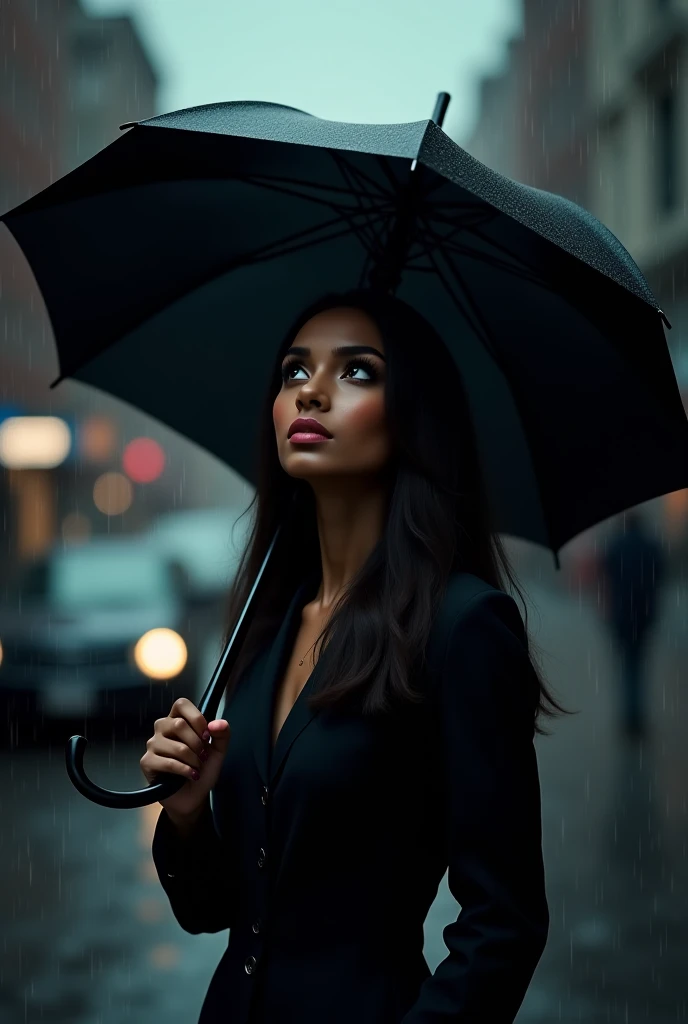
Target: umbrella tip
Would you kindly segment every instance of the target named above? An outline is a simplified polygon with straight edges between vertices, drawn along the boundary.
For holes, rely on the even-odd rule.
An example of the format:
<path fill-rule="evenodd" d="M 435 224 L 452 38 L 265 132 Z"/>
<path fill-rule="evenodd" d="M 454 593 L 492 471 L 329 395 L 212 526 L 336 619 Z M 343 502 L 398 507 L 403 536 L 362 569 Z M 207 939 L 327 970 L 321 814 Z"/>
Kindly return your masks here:
<path fill-rule="evenodd" d="M 664 323 L 669 330 L 671 330 L 672 326 L 663 310 L 658 309 L 658 313 L 659 313 Z"/>
<path fill-rule="evenodd" d="M 136 121 L 130 121 L 132 122 L 127 122 L 120 125 L 119 126 L 119 130 L 124 130 L 134 126 L 138 124 L 138 122 Z"/>
<path fill-rule="evenodd" d="M 437 96 L 435 108 L 431 119 L 441 128 L 444 118 L 451 97 L 447 92 L 439 92 Z"/>

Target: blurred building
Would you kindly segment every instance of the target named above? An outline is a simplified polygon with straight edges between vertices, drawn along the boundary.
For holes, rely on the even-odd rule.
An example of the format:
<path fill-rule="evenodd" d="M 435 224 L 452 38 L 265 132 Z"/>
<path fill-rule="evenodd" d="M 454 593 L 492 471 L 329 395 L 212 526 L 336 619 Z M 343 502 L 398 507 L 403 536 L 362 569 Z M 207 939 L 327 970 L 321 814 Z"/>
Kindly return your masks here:
<path fill-rule="evenodd" d="M 78 0 L 3 0 L 0 22 L 0 136 L 3 158 L 0 164 L 0 202 L 3 212 L 30 197 L 119 137 L 119 123 L 155 115 L 158 77 L 131 21 L 128 17 L 92 18 L 85 13 Z M 28 294 L 11 271 L 7 277 L 8 291 L 3 291 L 3 302 L 9 295 L 22 299 Z"/>
<path fill-rule="evenodd" d="M 499 73 L 483 77 L 479 85 L 478 115 L 472 135 L 468 141 L 460 140 L 462 145 L 476 158 L 498 172 L 520 181 L 525 180 L 526 174 L 523 162 L 525 147 L 522 143 L 522 138 L 526 133 L 524 112 L 526 100 L 524 79 L 525 49 L 525 40 L 517 36 L 508 41 L 503 70 Z"/>
<path fill-rule="evenodd" d="M 688 411 L 688 87 L 680 71 L 688 56 L 688 0 L 600 0 L 591 6 L 590 19 L 588 77 L 591 134 L 595 140 L 590 178 L 590 210 L 610 227 L 638 263 L 672 325 L 667 339 L 679 387 Z M 688 490 L 684 489 L 658 499 L 658 520 L 676 559 L 688 567 Z"/>
<path fill-rule="evenodd" d="M 666 336 L 679 386 L 688 410 L 688 217 L 686 207 L 688 184 L 688 83 L 679 71 L 688 53 L 688 0 L 521 0 L 523 35 L 510 42 L 502 72 L 481 82 L 478 118 L 471 136 L 460 143 L 476 158 L 520 182 L 567 196 L 591 211 L 614 232 L 641 268 L 673 327 Z M 647 517 L 669 542 L 675 566 L 688 565 L 688 489 L 646 503 Z M 604 529 L 599 526 L 564 549 L 588 572 L 592 554 Z"/>
<path fill-rule="evenodd" d="M 532 186 L 560 193 L 586 206 L 588 178 L 587 112 L 586 107 L 586 37 L 589 30 L 588 0 L 521 0 L 523 35 L 509 42 L 502 71 L 483 80 L 480 87 L 479 113 L 471 137 L 461 143 L 477 159 L 503 174 Z"/>
<path fill-rule="evenodd" d="M 4 155 L 0 165 L 0 206 L 4 212 L 35 194 L 116 138 L 121 121 L 155 114 L 157 76 L 129 18 L 89 18 L 77 0 L 3 0 L 0 28 L 0 147 Z M 48 385 L 57 375 L 57 364 L 47 319 L 30 270 L 4 227 L 0 239 L 1 305 L 4 329 L 0 347 L 0 422 L 10 415 L 53 415 L 69 421 L 73 434 L 82 414 L 97 410 L 109 417 L 116 434 L 124 426 L 122 410 L 104 398 L 98 399 L 70 383 L 50 392 Z M 90 508 L 94 479 L 82 465 L 75 474 L 77 454 L 73 447 L 71 458 L 54 468 L 6 469 L 1 472 L 0 499 L 7 528 L 3 533 L 3 564 L 41 550 L 58 536 L 62 519 L 82 508 Z M 108 525 L 94 508 L 93 529 Z"/>
<path fill-rule="evenodd" d="M 158 76 L 130 17 L 95 18 L 86 15 L 78 3 L 72 1 L 68 17 L 69 70 L 63 95 L 64 114 L 61 152 L 63 167 L 69 168 L 79 165 L 118 137 L 120 124 L 153 116 L 157 111 L 157 94 Z"/>
<path fill-rule="evenodd" d="M 87 538 L 90 534 L 135 531 L 147 527 L 156 515 L 172 507 L 223 503 L 232 484 L 216 460 L 173 432 L 106 394 L 67 379 L 51 391 L 49 385 L 59 374 L 50 326 L 30 270 L 7 229 L 0 227 L 0 426 L 10 416 L 56 416 L 68 422 L 74 439 L 69 456 L 54 468 L 9 468 L 4 460 L 0 466 L 0 513 L 6 525 L 0 536 L 0 572 L 63 536 Z M 77 0 L 1 0 L 0 15 L 0 209 L 3 213 L 40 191 L 121 136 L 119 125 L 158 114 L 157 99 L 158 74 L 133 21 L 127 17 L 90 17 Z M 166 467 L 158 479 L 130 489 L 122 476 L 122 454 L 126 443 L 138 436 L 152 436 L 164 451 Z"/>
<path fill-rule="evenodd" d="M 688 348 L 685 335 L 688 327 L 688 85 L 680 71 L 688 55 L 688 0 L 600 0 L 591 9 L 588 84 L 591 128 L 595 141 L 590 179 L 590 208 L 616 234 L 640 266 L 673 325 L 668 340 L 680 386 L 688 400 Z"/>

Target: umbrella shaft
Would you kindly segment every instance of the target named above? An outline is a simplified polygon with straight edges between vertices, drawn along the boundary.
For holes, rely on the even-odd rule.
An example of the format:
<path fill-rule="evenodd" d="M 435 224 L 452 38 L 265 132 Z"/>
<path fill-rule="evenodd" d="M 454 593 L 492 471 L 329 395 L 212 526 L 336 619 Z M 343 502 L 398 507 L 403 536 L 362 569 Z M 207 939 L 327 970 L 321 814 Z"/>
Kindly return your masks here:
<path fill-rule="evenodd" d="M 388 235 L 382 255 L 370 273 L 370 283 L 373 288 L 393 291 L 398 285 L 404 265 L 417 211 L 420 192 L 421 167 L 417 165 L 409 174 L 409 180 L 399 189 L 395 218 Z"/>

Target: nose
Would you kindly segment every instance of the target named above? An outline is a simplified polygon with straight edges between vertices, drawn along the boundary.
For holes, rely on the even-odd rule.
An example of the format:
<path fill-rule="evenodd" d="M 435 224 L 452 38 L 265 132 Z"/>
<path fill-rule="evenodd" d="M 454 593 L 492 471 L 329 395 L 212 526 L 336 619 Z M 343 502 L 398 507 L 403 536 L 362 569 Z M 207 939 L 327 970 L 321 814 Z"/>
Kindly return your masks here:
<path fill-rule="evenodd" d="M 322 399 L 316 396 L 323 392 L 317 392 L 313 385 L 312 381 L 306 381 L 298 393 L 296 401 L 297 407 L 308 407 L 313 406 L 320 408 L 322 404 Z"/>

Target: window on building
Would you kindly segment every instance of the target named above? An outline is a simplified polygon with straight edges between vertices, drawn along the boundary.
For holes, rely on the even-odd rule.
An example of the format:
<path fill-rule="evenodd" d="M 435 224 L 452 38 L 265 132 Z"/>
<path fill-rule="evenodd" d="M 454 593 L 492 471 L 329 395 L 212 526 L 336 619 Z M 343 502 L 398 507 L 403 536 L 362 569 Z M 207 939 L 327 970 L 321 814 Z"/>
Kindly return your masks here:
<path fill-rule="evenodd" d="M 656 97 L 655 104 L 657 159 L 658 176 L 657 180 L 659 205 L 663 211 L 670 211 L 675 207 L 677 196 L 677 163 L 678 153 L 677 108 L 675 92 L 668 87 Z"/>

